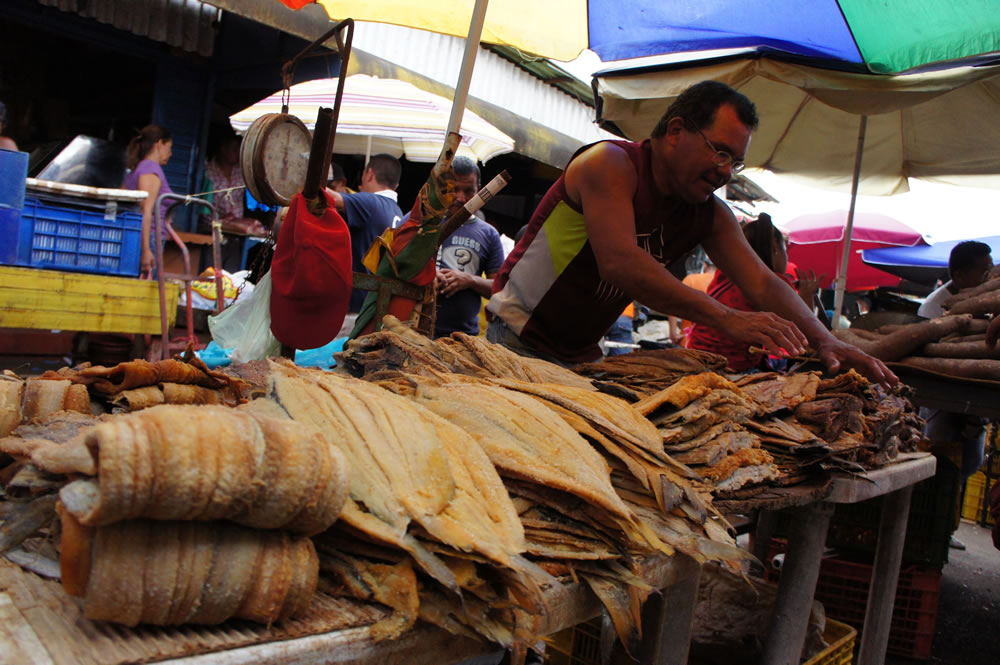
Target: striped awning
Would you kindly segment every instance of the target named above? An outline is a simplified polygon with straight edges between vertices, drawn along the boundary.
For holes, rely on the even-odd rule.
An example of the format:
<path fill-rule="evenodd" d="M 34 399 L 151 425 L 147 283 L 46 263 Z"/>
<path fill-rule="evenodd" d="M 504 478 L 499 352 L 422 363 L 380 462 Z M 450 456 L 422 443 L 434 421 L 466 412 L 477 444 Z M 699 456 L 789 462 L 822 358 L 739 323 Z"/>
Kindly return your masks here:
<path fill-rule="evenodd" d="M 341 154 L 371 154 L 386 153 L 418 162 L 435 162 L 441 151 L 451 109 L 451 101 L 424 91 L 406 82 L 357 74 L 346 78 L 334 151 Z M 461 125 L 462 142 L 458 152 L 483 163 L 495 156 L 514 151 L 514 140 L 471 111 L 466 110 Z M 338 78 L 303 82 L 290 88 L 289 113 L 298 117 L 312 130 L 318 109 L 334 105 Z M 230 117 L 230 121 L 236 132 L 243 133 L 261 114 L 281 112 L 281 95 L 279 91 Z"/>

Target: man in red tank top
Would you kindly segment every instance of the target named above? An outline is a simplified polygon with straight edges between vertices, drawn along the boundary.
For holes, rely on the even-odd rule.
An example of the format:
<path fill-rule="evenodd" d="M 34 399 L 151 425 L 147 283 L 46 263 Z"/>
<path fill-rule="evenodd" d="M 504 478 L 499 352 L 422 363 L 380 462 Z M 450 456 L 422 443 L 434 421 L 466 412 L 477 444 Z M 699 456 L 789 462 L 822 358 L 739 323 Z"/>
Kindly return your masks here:
<path fill-rule="evenodd" d="M 831 372 L 852 367 L 879 384 L 893 385 L 898 379 L 882 362 L 833 337 L 786 283 L 765 266 L 748 245 L 731 210 L 714 193 L 742 169 L 751 136 L 759 121 L 752 101 L 722 83 L 707 80 L 688 89 L 672 103 L 647 140 L 639 144 L 617 141 L 599 142 L 577 153 L 540 203 L 525 234 L 499 272 L 488 308 L 493 317 L 486 336 L 519 352 L 568 363 L 595 358 L 597 342 L 631 298 L 652 309 L 724 330 L 732 339 L 776 353 L 801 354 L 811 345 Z M 759 311 L 737 311 L 683 284 L 667 271 L 670 255 L 692 241 L 701 243 L 714 264 L 732 279 Z M 590 302 L 582 304 L 572 297 L 574 283 Z"/>

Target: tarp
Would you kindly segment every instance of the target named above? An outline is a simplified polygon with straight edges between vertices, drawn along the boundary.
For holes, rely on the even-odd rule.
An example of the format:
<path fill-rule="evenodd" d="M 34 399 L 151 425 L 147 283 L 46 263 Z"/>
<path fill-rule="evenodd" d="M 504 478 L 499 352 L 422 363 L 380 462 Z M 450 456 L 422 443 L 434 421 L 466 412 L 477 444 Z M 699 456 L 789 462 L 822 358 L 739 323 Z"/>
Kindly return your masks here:
<path fill-rule="evenodd" d="M 665 68 L 606 70 L 597 74 L 602 119 L 613 122 L 631 138 L 645 138 L 671 102 L 688 86 L 709 78 L 724 82 L 748 96 L 756 104 L 761 123 L 750 143 L 746 164 L 802 179 L 810 185 L 849 191 L 857 152 L 860 116 L 868 115 L 859 194 L 886 195 L 908 191 L 907 177 L 917 177 L 964 185 L 987 184 L 973 176 L 1000 173 L 1000 69 L 1000 65 L 954 68 L 940 71 L 893 76 L 842 72 L 745 54 L 691 60 Z"/>
<path fill-rule="evenodd" d="M 946 280 L 948 276 L 948 265 L 950 254 L 955 245 L 963 240 L 940 241 L 932 245 L 919 245 L 911 247 L 897 247 L 877 249 L 866 249 L 861 254 L 863 262 L 867 265 L 917 283 L 932 286 L 939 280 Z M 990 245 L 994 258 L 1000 258 L 1000 235 L 973 239 Z"/>
<path fill-rule="evenodd" d="M 670 53 L 738 47 L 766 48 L 822 60 L 851 64 L 878 72 L 899 72 L 931 63 L 1000 51 L 1000 14 L 993 0 L 714 0 L 489 0 L 481 41 L 512 46 L 518 50 L 560 60 L 573 60 L 585 47 L 594 50 L 605 61 Z M 331 17 L 383 22 L 463 37 L 467 34 L 474 0 L 449 0 L 445 2 L 319 0 Z M 290 6 L 302 6 L 307 0 L 281 0 Z"/>
<path fill-rule="evenodd" d="M 787 232 L 789 237 L 788 258 L 800 269 L 813 270 L 817 276 L 825 275 L 819 286 L 828 289 L 838 276 L 845 239 L 846 209 L 799 216 L 779 226 Z M 897 286 L 901 278 L 865 264 L 861 259 L 860 251 L 886 247 L 905 247 L 925 244 L 921 234 L 894 218 L 879 214 L 859 212 L 855 216 L 845 287 L 847 292 L 863 291 L 883 286 Z"/>

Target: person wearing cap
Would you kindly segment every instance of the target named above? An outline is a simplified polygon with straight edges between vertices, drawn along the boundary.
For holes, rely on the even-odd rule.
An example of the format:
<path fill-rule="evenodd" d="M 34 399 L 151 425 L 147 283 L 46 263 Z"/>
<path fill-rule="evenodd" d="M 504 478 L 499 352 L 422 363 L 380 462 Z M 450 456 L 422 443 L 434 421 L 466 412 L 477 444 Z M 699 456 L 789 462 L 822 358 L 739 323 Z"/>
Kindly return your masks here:
<path fill-rule="evenodd" d="M 353 272 L 369 273 L 362 262 L 374 241 L 387 229 L 395 226 L 404 216 L 398 205 L 396 192 L 401 174 L 400 161 L 388 154 L 379 154 L 371 157 L 362 174 L 361 184 L 358 193 L 342 193 L 335 190 L 327 189 L 338 211 L 344 218 L 350 233 Z M 348 313 L 359 313 L 367 293 L 364 289 L 353 289 L 349 306 Z"/>
<path fill-rule="evenodd" d="M 327 189 L 341 194 L 350 193 L 355 193 L 355 191 L 347 186 L 347 180 L 346 175 L 342 167 L 338 163 L 331 161 L 327 184 Z"/>
<path fill-rule="evenodd" d="M 499 233 L 481 217 L 473 216 L 444 240 L 438 252 L 436 285 L 438 294 L 434 337 L 448 336 L 455 331 L 477 336 L 479 332 L 479 314 L 483 298 L 490 297 L 493 280 L 504 259 L 504 253 Z M 447 216 L 455 212 L 477 193 L 480 187 L 480 170 L 474 160 L 463 156 L 455 156 L 452 165 L 456 178 L 455 199 Z"/>

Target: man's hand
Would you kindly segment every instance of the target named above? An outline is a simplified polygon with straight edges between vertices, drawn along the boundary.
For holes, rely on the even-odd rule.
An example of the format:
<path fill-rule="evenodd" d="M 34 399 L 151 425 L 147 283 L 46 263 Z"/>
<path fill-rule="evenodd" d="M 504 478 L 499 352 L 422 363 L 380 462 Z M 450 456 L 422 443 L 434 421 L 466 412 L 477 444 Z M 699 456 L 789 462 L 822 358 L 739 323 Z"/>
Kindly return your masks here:
<path fill-rule="evenodd" d="M 827 275 L 824 274 L 817 277 L 814 271 L 810 270 L 800 270 L 796 269 L 797 285 L 797 290 L 800 297 L 807 306 L 813 308 L 814 300 L 819 290 L 819 286 Z"/>
<path fill-rule="evenodd" d="M 897 376 L 880 360 L 869 355 L 852 345 L 831 336 L 816 349 L 821 360 L 830 372 L 834 373 L 846 369 L 854 369 L 871 381 L 879 384 L 888 389 L 896 385 L 899 381 Z"/>
<path fill-rule="evenodd" d="M 436 281 L 438 292 L 447 297 L 473 286 L 473 276 L 462 271 L 445 268 L 438 269 Z"/>
<path fill-rule="evenodd" d="M 800 355 L 806 351 L 808 340 L 795 324 L 771 312 L 751 312 L 732 310 L 720 328 L 728 336 L 752 346 L 760 347 L 774 355 Z"/>

